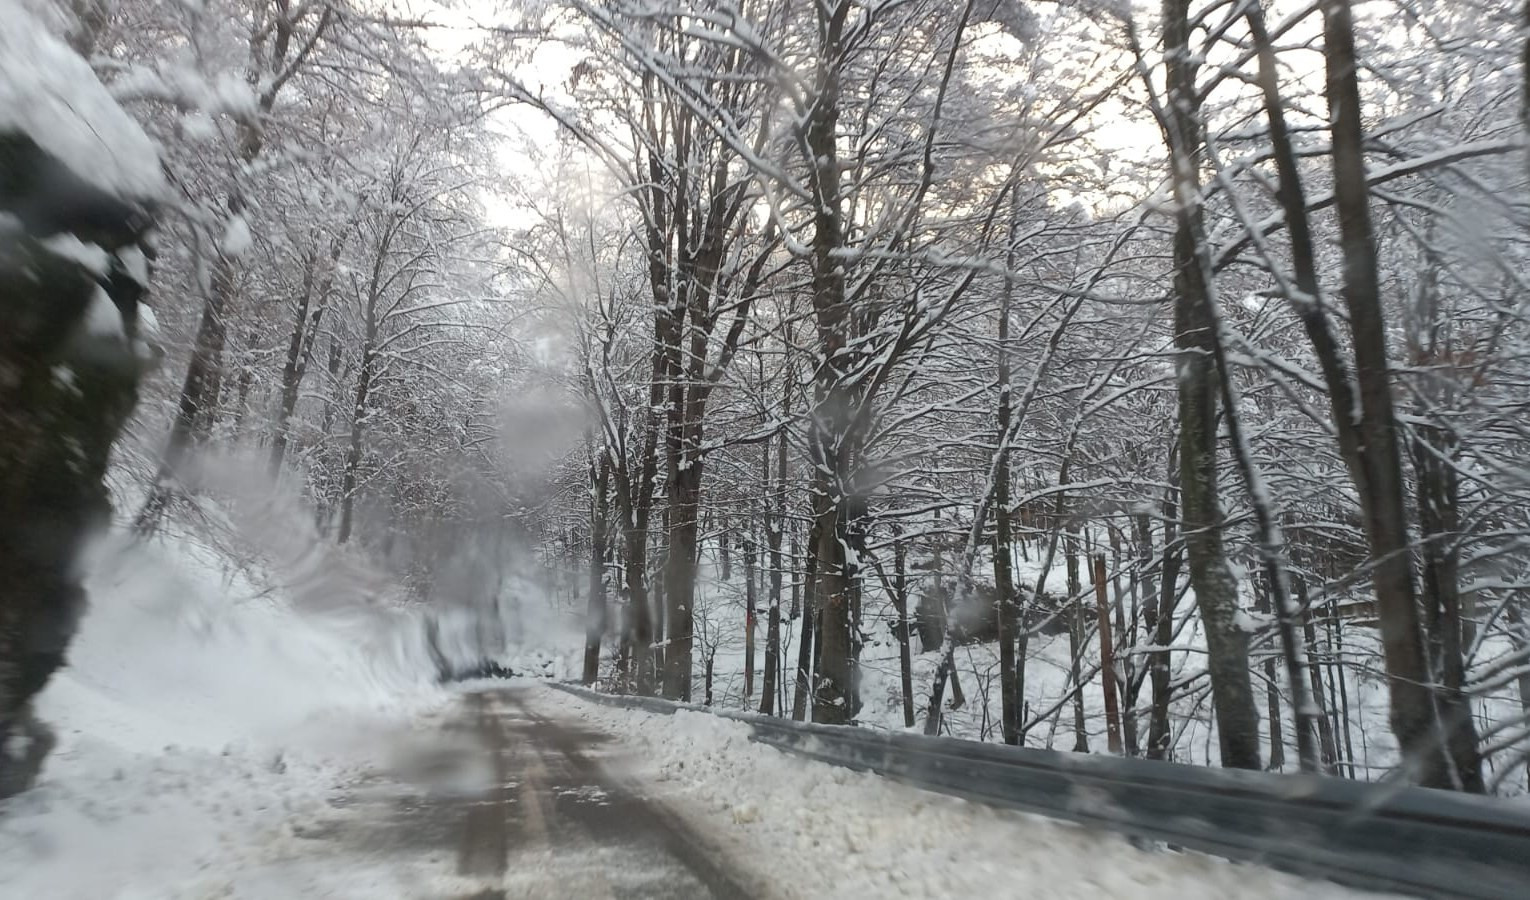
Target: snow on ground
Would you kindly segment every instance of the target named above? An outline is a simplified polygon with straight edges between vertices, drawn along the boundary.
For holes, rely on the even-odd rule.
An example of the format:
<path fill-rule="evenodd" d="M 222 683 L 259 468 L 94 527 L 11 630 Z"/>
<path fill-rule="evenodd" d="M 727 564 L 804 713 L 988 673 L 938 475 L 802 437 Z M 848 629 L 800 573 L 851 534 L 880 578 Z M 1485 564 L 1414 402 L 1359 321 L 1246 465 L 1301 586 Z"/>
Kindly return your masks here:
<path fill-rule="evenodd" d="M 714 706 L 757 710 L 765 656 L 767 593 L 761 588 L 755 664 L 755 695 L 744 698 L 745 598 L 743 563 L 735 560 L 729 578 L 723 578 L 715 545 L 708 543 L 701 553 L 697 608 L 697 646 L 692 698 L 702 701 L 704 654 L 714 652 Z M 1387 722 L 1389 694 L 1380 661 L 1380 641 L 1376 629 L 1346 622 L 1340 635 L 1346 696 L 1338 702 L 1323 698 L 1329 709 L 1348 706 L 1351 724 L 1348 748 L 1340 732 L 1341 757 L 1353 750 L 1356 778 L 1376 781 L 1392 771 L 1398 748 Z M 1036 719 L 1023 738 L 1027 746 L 1067 751 L 1075 748 L 1068 637 L 1033 633 L 1026 654 L 1025 691 L 1027 722 Z M 860 725 L 895 730 L 904 728 L 898 650 L 891 627 L 896 613 L 873 579 L 868 581 L 863 626 L 868 638 L 860 653 Z M 944 715 L 945 734 L 963 739 L 998 741 L 1001 705 L 997 643 L 958 646 L 953 659 L 967 702 Z M 1203 678 L 1197 690 L 1178 693 L 1172 704 L 1173 761 L 1197 765 L 1214 765 L 1218 738 Z M 1086 736 L 1092 753 L 1106 750 L 1106 731 L 1097 631 L 1089 631 L 1082 647 Z M 1205 638 L 1197 617 L 1175 638 L 1172 664 L 1177 681 L 1189 680 L 1204 668 Z M 919 638 L 912 638 L 912 667 L 916 727 L 922 729 L 929 692 L 939 661 L 938 652 L 921 652 Z M 1479 721 L 1486 723 L 1516 720 L 1520 704 L 1512 686 L 1503 684 L 1492 695 L 1475 699 Z M 783 663 L 787 672 L 779 687 L 785 709 L 791 707 L 801 621 L 782 621 Z M 1501 781 L 1498 791 L 1513 795 L 1525 791 L 1525 769 L 1512 754 L 1488 761 L 1488 778 Z M 1277 669 L 1281 689 L 1286 771 L 1295 770 L 1297 758 L 1282 667 Z M 1039 549 L 1017 557 L 1012 563 L 1018 584 L 1036 585 L 1042 570 Z M 1513 651 L 1508 641 L 1496 636 L 1485 640 L 1473 666 L 1478 670 Z M 1151 689 L 1144 684 L 1136 703 L 1139 740 L 1146 740 Z M 1045 579 L 1049 592 L 1060 592 L 1067 583 L 1065 562 L 1059 553 Z M 921 572 L 911 581 L 911 607 L 930 586 L 928 572 Z M 1189 614 L 1195 603 L 1191 593 L 1177 604 L 1177 616 Z M 1322 667 L 1326 694 L 1336 691 L 1331 667 Z M 975 570 L 984 578 L 992 562 L 981 558 Z M 1255 688 L 1263 694 L 1262 672 L 1255 670 Z"/>
<path fill-rule="evenodd" d="M 319 614 L 298 609 L 283 593 L 190 539 L 171 539 L 130 548 L 119 540 L 106 540 L 88 560 L 91 607 L 70 653 L 71 665 L 57 673 L 38 701 L 38 715 L 58 732 L 59 743 L 35 788 L 0 805 L 0 896 L 65 898 L 286 897 L 320 892 L 292 889 L 293 870 L 281 866 L 278 880 L 260 874 L 264 868 L 301 850 L 303 824 L 333 813 L 327 800 L 341 787 L 378 764 L 380 756 L 418 713 L 446 702 L 410 637 L 418 632 L 404 616 L 381 609 L 336 608 Z M 329 896 L 388 896 L 373 890 Z M 402 888 L 394 896 L 420 896 Z"/>
<path fill-rule="evenodd" d="M 577 719 L 623 738 L 621 751 L 646 792 L 691 820 L 694 828 L 780 898 L 1016 896 L 1174 898 L 1329 898 L 1373 896 L 1264 869 L 1197 855 L 1137 849 L 1123 838 L 1011 811 L 998 810 L 795 757 L 748 740 L 748 726 L 693 711 L 664 716 L 600 706 L 548 691 L 534 700 L 544 713 Z"/>

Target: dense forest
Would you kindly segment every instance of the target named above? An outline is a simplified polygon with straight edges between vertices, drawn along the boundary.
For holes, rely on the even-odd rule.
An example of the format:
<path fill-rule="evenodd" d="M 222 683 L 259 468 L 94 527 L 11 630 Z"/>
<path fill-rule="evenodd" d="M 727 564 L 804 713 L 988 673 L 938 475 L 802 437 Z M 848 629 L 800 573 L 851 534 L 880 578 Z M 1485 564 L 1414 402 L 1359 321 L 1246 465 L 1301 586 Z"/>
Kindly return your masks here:
<path fill-rule="evenodd" d="M 1530 320 L 1526 62 L 1529 9 L 1481 0 L 1072 0 L 555 0 L 397 7 L 363 0 L 34 0 L 156 144 L 170 191 L 158 213 L 151 320 L 163 352 L 111 477 L 119 506 L 145 536 L 195 520 L 205 498 L 260 494 L 271 481 L 303 497 L 329 540 L 379 563 L 424 606 L 495 559 L 533 559 L 587 624 L 586 683 L 791 717 L 1236 767 L 1299 770 L 1481 792 L 1522 793 L 1530 744 Z"/>

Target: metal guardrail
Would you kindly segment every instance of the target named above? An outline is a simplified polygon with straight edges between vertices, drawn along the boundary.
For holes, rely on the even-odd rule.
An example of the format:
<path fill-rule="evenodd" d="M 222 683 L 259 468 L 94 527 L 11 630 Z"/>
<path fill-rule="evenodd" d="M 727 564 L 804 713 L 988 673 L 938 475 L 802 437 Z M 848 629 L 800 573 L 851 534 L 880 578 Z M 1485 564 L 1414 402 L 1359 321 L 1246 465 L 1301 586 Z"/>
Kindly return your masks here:
<path fill-rule="evenodd" d="M 1363 888 L 1432 897 L 1530 898 L 1530 809 L 1502 800 L 1413 787 L 1362 783 L 1336 778 L 1217 769 L 1128 758 L 1058 752 L 859 728 L 818 725 L 649 698 L 604 694 L 568 684 L 554 686 L 589 701 L 667 715 L 689 709 L 749 723 L 755 741 L 824 763 L 871 772 L 924 789 L 1122 833 L 1139 839 L 1258 864 Z"/>

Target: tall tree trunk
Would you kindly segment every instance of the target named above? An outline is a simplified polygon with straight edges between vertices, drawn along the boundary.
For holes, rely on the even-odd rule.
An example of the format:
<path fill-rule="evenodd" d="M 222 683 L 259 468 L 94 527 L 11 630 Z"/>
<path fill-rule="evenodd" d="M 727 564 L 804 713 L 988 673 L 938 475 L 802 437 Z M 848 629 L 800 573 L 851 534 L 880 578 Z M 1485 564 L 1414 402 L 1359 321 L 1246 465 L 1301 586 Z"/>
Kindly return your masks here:
<path fill-rule="evenodd" d="M 1364 153 L 1364 136 L 1352 16 L 1348 0 L 1326 0 L 1322 6 L 1326 54 L 1326 88 L 1330 117 L 1335 198 L 1343 255 L 1344 293 L 1354 351 L 1359 407 L 1348 411 L 1356 426 L 1359 467 L 1365 473 L 1361 504 L 1371 551 L 1372 575 L 1390 693 L 1390 721 L 1407 766 L 1420 785 L 1480 791 L 1483 783 L 1471 716 L 1450 722 L 1451 730 L 1470 730 L 1457 739 L 1442 733 L 1433 675 L 1423 637 L 1414 582 L 1395 407 L 1393 400 L 1375 240 L 1371 222 Z M 1459 758 L 1447 751 L 1447 740 L 1451 747 L 1471 747 Z"/>
<path fill-rule="evenodd" d="M 732 557 L 730 545 L 730 536 L 724 524 L 724 529 L 718 536 L 717 546 L 719 559 L 721 580 L 725 583 L 732 582 Z"/>
<path fill-rule="evenodd" d="M 1078 527 L 1076 523 L 1070 523 L 1065 541 L 1065 561 L 1068 585 L 1069 633 L 1069 680 L 1073 712 L 1074 752 L 1089 753 L 1089 748 L 1083 696 L 1082 671 L 1082 659 L 1084 640 L 1084 602 L 1080 571 Z"/>
<path fill-rule="evenodd" d="M 346 544 L 352 535 L 355 496 L 358 490 L 360 465 L 363 457 L 364 443 L 374 365 L 372 330 L 369 326 L 369 336 L 363 348 L 353 406 L 352 426 L 344 466 L 340 499 L 340 521 L 336 539 L 339 544 Z"/>
<path fill-rule="evenodd" d="M 273 475 L 279 472 L 284 459 L 289 439 L 290 421 L 296 406 L 307 361 L 304 353 L 305 347 L 311 350 L 319 317 L 314 314 L 314 321 L 310 323 L 310 308 L 315 306 L 314 301 L 317 262 L 315 253 L 308 253 L 305 258 L 302 286 L 294 316 L 282 373 L 279 406 L 274 426 L 268 466 Z"/>
<path fill-rule="evenodd" d="M 1154 648 L 1148 657 L 1148 672 L 1151 688 L 1151 700 L 1147 754 L 1149 759 L 1168 760 L 1172 735 L 1169 718 L 1172 695 L 1172 663 L 1170 647 L 1173 639 L 1175 610 L 1179 591 L 1179 576 L 1182 558 L 1176 527 L 1178 516 L 1176 496 L 1178 479 L 1177 453 L 1171 451 L 1169 463 L 1169 482 L 1161 506 L 1161 518 L 1164 524 L 1163 553 L 1159 586 L 1156 594 L 1149 588 L 1148 595 L 1150 599 L 1144 609 L 1144 620 Z"/>
<path fill-rule="evenodd" d="M 746 704 L 753 696 L 755 665 L 756 621 L 758 600 L 756 547 L 752 536 L 746 536 L 743 542 L 743 548 L 746 584 L 746 595 L 745 654 L 744 691 Z"/>
<path fill-rule="evenodd" d="M 300 395 L 301 385 L 317 344 L 319 329 L 332 290 L 334 273 L 349 234 L 349 226 L 345 233 L 331 240 L 327 267 L 311 254 L 305 269 L 303 288 L 295 314 L 282 373 L 280 403 L 273 429 L 273 436 L 268 466 L 273 475 L 280 471 L 290 439 L 290 424 Z"/>
<path fill-rule="evenodd" d="M 857 391 L 850 377 L 849 339 L 853 324 L 846 293 L 846 261 L 840 255 L 846 244 L 838 142 L 843 36 L 852 3 L 818 4 L 818 43 L 813 77 L 814 99 L 805 123 L 805 144 L 811 156 L 810 186 L 813 192 L 812 293 L 819 350 L 810 434 L 815 472 L 812 484 L 817 578 L 812 600 L 819 620 L 817 639 L 818 667 L 812 684 L 813 721 L 831 724 L 847 724 L 853 715 L 852 644 L 850 615 L 851 583 L 855 577 L 849 554 L 852 437 L 850 431 Z"/>
<path fill-rule="evenodd" d="M 592 685 L 598 679 L 602 638 L 606 630 L 608 617 L 604 578 L 605 563 L 608 544 L 606 517 L 610 471 L 609 453 L 603 444 L 597 452 L 592 446 L 590 472 L 592 480 L 590 518 L 591 522 L 591 540 L 585 650 L 582 677 L 584 685 Z"/>
<path fill-rule="evenodd" d="M 996 430 L 1000 443 L 993 487 L 995 527 L 993 560 L 996 594 L 1001 692 L 1001 732 L 1004 743 L 1014 745 L 1019 743 L 1021 721 L 1021 677 L 1018 667 L 1024 663 L 1016 657 L 1020 620 L 1013 576 L 1012 515 L 1010 508 L 1010 454 L 1008 443 L 1013 418 L 1009 350 L 1009 320 L 1011 312 L 1017 233 L 1016 216 L 1012 213 L 1007 241 L 1006 268 L 998 317 Z"/>
<path fill-rule="evenodd" d="M 1439 675 L 1438 709 L 1447 740 L 1447 751 L 1466 791 L 1485 793 L 1470 697 L 1466 690 L 1464 650 L 1466 622 L 1459 585 L 1459 486 L 1456 467 L 1459 463 L 1459 450 L 1454 436 L 1441 426 L 1415 424 L 1412 442 L 1421 543 L 1425 627 L 1433 668 Z"/>
<path fill-rule="evenodd" d="M 1164 128 L 1171 153 L 1171 179 L 1174 188 L 1176 227 L 1174 240 L 1175 284 L 1174 318 L 1180 422 L 1181 504 L 1190 574 L 1206 635 L 1208 663 L 1223 766 L 1242 768 L 1260 768 L 1258 720 L 1249 670 L 1248 635 L 1241 625 L 1237 583 L 1228 564 L 1220 530 L 1224 524 L 1217 482 L 1217 374 L 1214 364 L 1216 319 L 1213 311 L 1197 159 L 1202 149 L 1202 127 L 1195 58 L 1190 47 L 1189 0 L 1164 0 L 1163 11 L 1167 95 Z"/>
<path fill-rule="evenodd" d="M 713 706 L 714 697 L 713 692 L 715 651 L 707 650 L 705 655 L 704 672 L 704 705 Z"/>
<path fill-rule="evenodd" d="M 669 540 L 666 559 L 665 600 L 665 643 L 663 661 L 663 695 L 671 699 L 689 702 L 693 675 L 694 605 L 697 559 L 697 530 L 702 464 L 700 457 L 684 453 L 686 466 L 670 471 L 670 497 L 667 511 Z"/>
<path fill-rule="evenodd" d="M 1107 573 L 1104 553 L 1095 553 L 1093 560 L 1093 575 L 1101 652 L 1101 676 L 1103 697 L 1107 726 L 1108 749 L 1114 754 L 1121 754 L 1123 750 L 1121 716 L 1117 691 L 1118 686 L 1117 663 L 1112 641 L 1113 633 L 1107 596 Z"/>
<path fill-rule="evenodd" d="M 625 577 L 630 619 L 631 637 L 635 670 L 634 679 L 637 692 L 642 695 L 651 695 L 654 691 L 656 676 L 653 651 L 654 633 L 652 610 L 647 581 L 647 528 L 629 523 L 623 532 L 626 541 L 625 556 Z"/>
<path fill-rule="evenodd" d="M 1304 637 L 1309 661 L 1308 670 L 1311 682 L 1311 692 L 1314 697 L 1322 698 L 1326 696 L 1320 668 L 1315 659 L 1317 651 L 1316 632 L 1311 608 L 1308 604 L 1305 586 L 1299 580 L 1293 579 L 1293 587 L 1301 608 L 1305 611 L 1303 618 Z M 1318 719 L 1323 772 L 1334 772 L 1338 757 L 1335 735 L 1331 720 L 1325 711 Z"/>
<path fill-rule="evenodd" d="M 1267 769 L 1279 772 L 1285 765 L 1283 728 L 1281 722 L 1281 704 L 1275 657 L 1267 653 L 1262 665 L 1265 678 L 1267 718 L 1270 750 Z M 1271 615 L 1270 593 L 1265 583 L 1255 583 L 1255 610 L 1266 618 Z"/>
<path fill-rule="evenodd" d="M 910 639 L 911 623 L 908 616 L 908 588 L 906 554 L 908 545 L 901 539 L 894 544 L 894 575 L 892 598 L 897 616 L 895 634 L 899 649 L 900 687 L 905 727 L 912 728 L 915 723 Z"/>
<path fill-rule="evenodd" d="M 808 554 L 802 580 L 802 605 L 797 667 L 792 710 L 793 721 L 804 721 L 808 708 L 814 677 L 813 662 L 817 655 L 815 646 L 817 642 L 814 625 L 817 615 L 816 584 L 817 552 L 817 528 L 816 523 L 810 530 L 807 543 Z"/>
<path fill-rule="evenodd" d="M 767 627 L 765 666 L 759 712 L 776 716 L 781 712 L 777 705 L 781 666 L 781 609 L 783 589 L 783 563 L 782 544 L 785 525 L 786 465 L 787 436 L 784 430 L 775 443 L 777 467 L 774 496 L 766 502 L 764 517 L 770 564 L 769 592 L 769 615 Z M 767 485 L 770 481 L 771 455 L 771 442 L 766 442 L 764 452 L 763 468 Z"/>
<path fill-rule="evenodd" d="M 211 429 L 218 396 L 221 390 L 223 355 L 227 339 L 226 315 L 234 289 L 234 263 L 220 252 L 216 257 L 185 377 L 180 390 L 175 415 L 165 450 L 148 498 L 135 519 L 135 531 L 147 535 L 155 530 L 175 490 L 173 480 L 187 453 L 206 439 Z"/>

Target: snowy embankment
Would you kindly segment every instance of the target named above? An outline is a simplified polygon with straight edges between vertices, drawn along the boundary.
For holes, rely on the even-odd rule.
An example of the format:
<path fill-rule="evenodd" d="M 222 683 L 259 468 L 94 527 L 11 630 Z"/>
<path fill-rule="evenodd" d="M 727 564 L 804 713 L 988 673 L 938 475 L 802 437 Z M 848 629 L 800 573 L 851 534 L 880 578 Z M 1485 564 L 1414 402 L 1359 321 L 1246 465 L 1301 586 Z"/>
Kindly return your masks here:
<path fill-rule="evenodd" d="M 750 741 L 747 725 L 692 711 L 665 716 L 595 705 L 549 690 L 535 699 L 542 712 L 577 719 L 623 739 L 619 751 L 630 776 L 649 794 L 692 821 L 695 830 L 716 844 L 773 896 L 784 898 L 873 897 L 1065 897 L 1264 898 L 1375 897 L 1333 885 L 1199 855 L 1137 849 L 1122 837 L 935 794 L 861 773 L 808 761 Z"/>
<path fill-rule="evenodd" d="M 0 805 L 0 895 L 19 897 L 208 897 L 246 888 L 256 869 L 290 851 L 303 824 L 324 815 L 333 792 L 376 762 L 380 732 L 406 729 L 417 713 L 445 701 L 417 644 L 420 628 L 400 612 L 350 603 L 315 610 L 303 588 L 259 578 L 262 573 L 183 537 L 130 547 L 120 540 L 104 542 L 87 561 L 91 606 L 62 669 L 39 698 L 38 715 L 58 732 L 58 744 L 36 788 Z M 333 582 L 309 579 L 307 593 L 334 596 Z"/>

